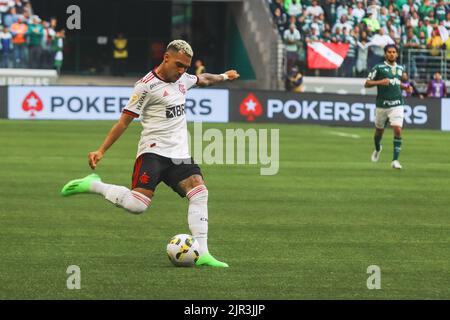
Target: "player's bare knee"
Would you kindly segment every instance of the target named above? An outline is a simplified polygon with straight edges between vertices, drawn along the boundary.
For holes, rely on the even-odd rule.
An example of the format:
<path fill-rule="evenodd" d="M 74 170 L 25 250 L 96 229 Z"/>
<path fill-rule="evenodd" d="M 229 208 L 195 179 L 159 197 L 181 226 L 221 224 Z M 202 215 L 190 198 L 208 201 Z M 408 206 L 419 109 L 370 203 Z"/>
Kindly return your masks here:
<path fill-rule="evenodd" d="M 197 174 L 194 174 L 185 179 L 180 182 L 179 181 L 178 187 L 186 193 L 186 194 L 190 192 L 189 191 L 198 186 L 206 184 L 205 183 L 201 175 Z"/>
<path fill-rule="evenodd" d="M 375 136 L 376 135 L 382 135 L 384 132 L 384 128 L 376 128 Z"/>
<path fill-rule="evenodd" d="M 205 186 L 205 183 L 201 175 L 193 175 L 188 178 L 189 180 L 189 184 L 190 188 L 194 188 L 201 185 Z"/>

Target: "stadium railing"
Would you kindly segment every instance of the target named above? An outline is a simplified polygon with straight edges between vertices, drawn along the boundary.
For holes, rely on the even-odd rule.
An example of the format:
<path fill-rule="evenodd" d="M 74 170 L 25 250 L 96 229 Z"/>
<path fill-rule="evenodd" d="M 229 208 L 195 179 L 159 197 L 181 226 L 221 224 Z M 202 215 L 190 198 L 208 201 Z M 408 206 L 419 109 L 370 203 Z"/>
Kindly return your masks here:
<path fill-rule="evenodd" d="M 408 73 L 412 79 L 413 78 L 419 87 L 425 87 L 430 79 L 432 79 L 435 72 L 440 72 L 443 80 L 447 80 L 449 71 L 447 65 L 446 50 L 442 49 L 433 50 L 427 49 L 419 49 L 405 48 L 401 51 L 400 62 L 405 65 Z"/>

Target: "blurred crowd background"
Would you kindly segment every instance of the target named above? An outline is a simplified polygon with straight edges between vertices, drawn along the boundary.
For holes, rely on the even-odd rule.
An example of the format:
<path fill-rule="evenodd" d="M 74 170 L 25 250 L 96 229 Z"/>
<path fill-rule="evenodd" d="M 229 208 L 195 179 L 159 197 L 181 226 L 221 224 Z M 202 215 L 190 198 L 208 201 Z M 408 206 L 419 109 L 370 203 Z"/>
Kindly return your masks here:
<path fill-rule="evenodd" d="M 287 60 L 287 74 L 295 73 L 299 70 L 308 75 L 355 77 L 365 77 L 372 67 L 383 60 L 384 53 L 383 49 L 386 44 L 397 44 L 400 55 L 399 62 L 405 64 L 411 81 L 429 82 L 437 77 L 447 79 L 447 61 L 450 57 L 450 2 L 442 0 L 290 0 L 267 0 L 273 17 L 274 24 L 285 44 Z M 347 43 L 350 47 L 341 67 L 335 70 L 321 70 L 307 68 L 307 44 L 316 41 L 331 43 Z"/>

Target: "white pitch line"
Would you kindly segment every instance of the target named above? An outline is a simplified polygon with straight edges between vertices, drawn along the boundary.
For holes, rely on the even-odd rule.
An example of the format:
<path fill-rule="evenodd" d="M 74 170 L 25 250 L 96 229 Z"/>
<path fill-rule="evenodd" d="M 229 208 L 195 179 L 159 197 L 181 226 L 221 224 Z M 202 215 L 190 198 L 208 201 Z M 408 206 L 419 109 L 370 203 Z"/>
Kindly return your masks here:
<path fill-rule="evenodd" d="M 360 136 L 356 134 L 350 134 L 342 132 L 334 131 L 329 131 L 329 133 L 335 135 L 343 137 L 347 137 L 357 139 L 361 138 L 360 137 Z"/>

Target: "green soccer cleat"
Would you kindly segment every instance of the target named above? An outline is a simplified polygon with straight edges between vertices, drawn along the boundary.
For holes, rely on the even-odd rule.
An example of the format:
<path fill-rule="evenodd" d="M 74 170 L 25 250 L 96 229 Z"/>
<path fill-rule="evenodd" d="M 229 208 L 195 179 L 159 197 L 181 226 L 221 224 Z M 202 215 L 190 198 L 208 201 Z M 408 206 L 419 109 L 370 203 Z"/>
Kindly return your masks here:
<path fill-rule="evenodd" d="M 79 193 L 86 193 L 90 192 L 90 187 L 93 181 L 101 181 L 101 179 L 98 175 L 94 173 L 87 176 L 81 179 L 76 179 L 69 182 L 62 188 L 61 193 L 62 196 L 67 196 Z"/>
<path fill-rule="evenodd" d="M 227 263 L 222 262 L 215 259 L 211 254 L 207 253 L 199 257 L 199 259 L 195 262 L 196 266 L 205 266 L 220 267 L 224 268 L 229 267 Z"/>

